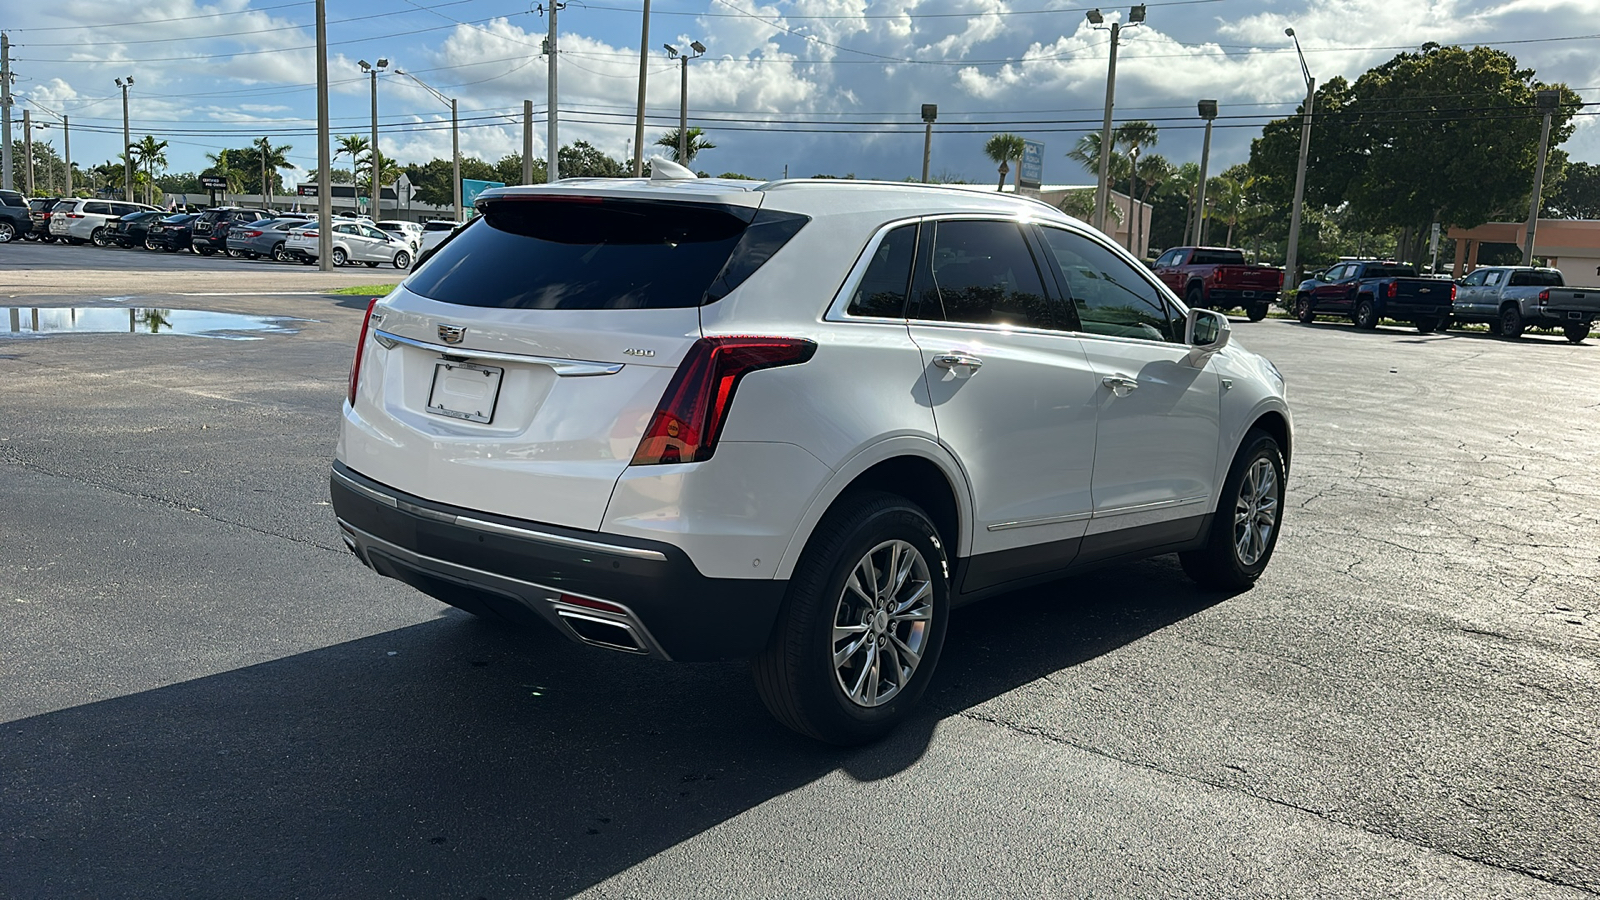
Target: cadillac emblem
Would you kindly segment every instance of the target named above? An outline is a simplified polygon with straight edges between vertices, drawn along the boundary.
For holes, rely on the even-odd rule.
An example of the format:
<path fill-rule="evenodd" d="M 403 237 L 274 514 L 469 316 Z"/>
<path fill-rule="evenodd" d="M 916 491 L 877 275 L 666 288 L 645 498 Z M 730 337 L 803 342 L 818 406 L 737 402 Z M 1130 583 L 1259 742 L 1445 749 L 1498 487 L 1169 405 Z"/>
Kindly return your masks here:
<path fill-rule="evenodd" d="M 444 324 L 439 324 L 437 328 L 439 336 L 446 344 L 458 344 L 463 341 L 466 330 L 465 326 L 459 326 Z"/>

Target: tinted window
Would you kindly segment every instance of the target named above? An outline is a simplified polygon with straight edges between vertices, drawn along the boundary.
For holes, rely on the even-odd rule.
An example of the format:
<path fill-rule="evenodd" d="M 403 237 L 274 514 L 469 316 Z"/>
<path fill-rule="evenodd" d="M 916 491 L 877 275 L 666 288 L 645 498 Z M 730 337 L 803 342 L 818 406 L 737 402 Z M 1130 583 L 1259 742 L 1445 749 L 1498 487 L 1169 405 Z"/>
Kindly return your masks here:
<path fill-rule="evenodd" d="M 718 277 L 707 290 L 706 303 L 722 299 L 746 280 L 781 248 L 810 220 L 802 215 L 762 210 L 748 225 Z"/>
<path fill-rule="evenodd" d="M 1408 266 L 1367 266 L 1363 275 L 1364 278 L 1385 278 L 1416 277 L 1415 269 Z"/>
<path fill-rule="evenodd" d="M 1178 250 L 1172 250 L 1160 257 L 1155 264 L 1157 268 L 1174 266 L 1179 264 L 1178 261 L 1182 255 L 1182 251 Z"/>
<path fill-rule="evenodd" d="M 111 204 L 103 202 L 89 202 L 84 205 L 83 212 L 87 214 L 94 214 L 107 215 L 111 214 Z"/>
<path fill-rule="evenodd" d="M 28 207 L 28 202 L 20 192 L 12 191 L 0 191 L 0 205 L 19 207 Z"/>
<path fill-rule="evenodd" d="M 355 225 L 347 224 L 337 224 L 333 230 L 337 233 L 355 235 L 359 234 L 359 230 Z"/>
<path fill-rule="evenodd" d="M 885 235 L 873 254 L 872 259 L 851 298 L 847 311 L 849 315 L 897 318 L 903 318 L 906 295 L 909 285 L 916 245 L 917 226 L 913 224 L 896 228 Z"/>
<path fill-rule="evenodd" d="M 1046 295 L 1035 262 L 1019 227 L 1011 222 L 965 221 L 930 222 L 933 233 L 927 258 L 918 262 L 913 292 L 917 304 L 912 317 L 963 323 L 1011 325 L 1041 328 L 1071 328 L 1070 323 L 1058 312 L 1056 304 Z"/>
<path fill-rule="evenodd" d="M 506 308 L 573 309 L 675 308 L 701 306 L 736 250 L 754 211 L 747 208 L 640 200 L 509 198 L 483 203 L 481 218 L 443 244 L 406 282 L 408 289 L 435 300 L 470 306 Z"/>
<path fill-rule="evenodd" d="M 1195 250 L 1190 263 L 1198 265 L 1242 265 L 1246 264 L 1243 252 L 1239 250 L 1213 249 Z"/>
<path fill-rule="evenodd" d="M 1537 270 L 1533 271 L 1512 271 L 1509 282 L 1511 286 L 1527 286 L 1558 287 L 1563 286 L 1563 280 L 1559 271 L 1551 270 Z"/>
<path fill-rule="evenodd" d="M 457 223 L 449 222 L 432 221 L 424 224 L 423 229 L 426 231 L 447 231 L 452 230 L 457 227 Z"/>
<path fill-rule="evenodd" d="M 1182 341 L 1182 335 L 1169 318 L 1169 309 L 1159 290 L 1109 250 L 1087 238 L 1059 229 L 1046 227 L 1040 229 L 1053 256 L 1085 332 L 1166 341 Z"/>
<path fill-rule="evenodd" d="M 1486 272 L 1479 270 L 1468 275 L 1460 282 L 1465 286 L 1477 286 L 1482 285 Z"/>

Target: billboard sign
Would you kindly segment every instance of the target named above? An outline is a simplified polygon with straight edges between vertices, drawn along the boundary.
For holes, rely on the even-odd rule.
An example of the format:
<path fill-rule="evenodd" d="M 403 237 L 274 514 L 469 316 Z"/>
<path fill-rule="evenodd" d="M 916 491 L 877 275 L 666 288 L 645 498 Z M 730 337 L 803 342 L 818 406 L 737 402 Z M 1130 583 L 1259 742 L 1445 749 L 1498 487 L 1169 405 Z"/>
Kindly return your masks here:
<path fill-rule="evenodd" d="M 198 180 L 203 187 L 210 189 L 226 189 L 228 183 L 226 178 L 222 176 L 201 175 Z"/>
<path fill-rule="evenodd" d="M 1042 142 L 1027 140 L 1020 164 L 1019 183 L 1021 188 L 1038 189 L 1042 186 L 1042 175 L 1044 146 Z"/>
<path fill-rule="evenodd" d="M 488 189 L 506 186 L 504 182 L 467 179 L 462 179 L 462 202 L 464 207 L 469 210 L 475 208 L 475 202 L 479 195 Z"/>

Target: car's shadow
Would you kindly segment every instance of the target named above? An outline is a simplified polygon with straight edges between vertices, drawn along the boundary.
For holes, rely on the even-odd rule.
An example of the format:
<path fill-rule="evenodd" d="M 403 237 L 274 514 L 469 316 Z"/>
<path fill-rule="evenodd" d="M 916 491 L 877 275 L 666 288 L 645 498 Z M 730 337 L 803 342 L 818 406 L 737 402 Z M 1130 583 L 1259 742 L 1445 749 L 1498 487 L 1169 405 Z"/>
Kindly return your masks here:
<path fill-rule="evenodd" d="M 752 690 L 744 664 L 663 664 L 570 644 L 550 632 L 499 630 L 450 610 L 431 622 L 250 667 L 5 724 L 0 752 L 0 896 L 181 896 L 567 896 L 733 817 L 835 770 L 866 781 L 904 771 L 924 754 L 940 719 L 1129 643 L 1224 599 L 1193 587 L 1167 558 L 1111 568 L 956 610 L 938 677 L 921 713 L 884 743 L 851 751 L 821 746 L 786 732 L 769 718 Z"/>

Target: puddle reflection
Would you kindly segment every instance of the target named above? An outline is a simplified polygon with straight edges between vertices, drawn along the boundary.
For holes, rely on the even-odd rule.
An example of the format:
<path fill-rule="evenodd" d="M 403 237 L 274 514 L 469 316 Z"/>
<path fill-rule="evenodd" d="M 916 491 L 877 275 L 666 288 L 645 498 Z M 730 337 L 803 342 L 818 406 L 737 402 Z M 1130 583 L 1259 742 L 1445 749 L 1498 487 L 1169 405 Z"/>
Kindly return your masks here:
<path fill-rule="evenodd" d="M 0 330 L 0 337 L 26 337 L 76 333 L 114 333 L 175 334 L 233 340 L 260 340 L 260 333 L 296 334 L 295 324 L 311 320 L 195 310 L 181 310 L 150 308 L 64 307 L 27 308 L 10 306 L 6 310 L 8 327 Z"/>

